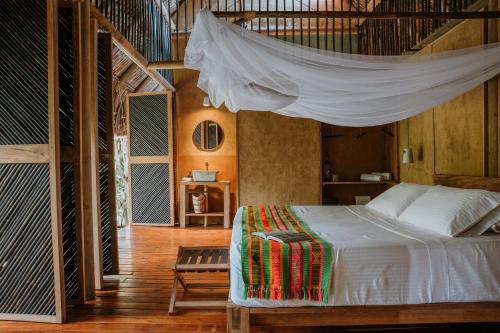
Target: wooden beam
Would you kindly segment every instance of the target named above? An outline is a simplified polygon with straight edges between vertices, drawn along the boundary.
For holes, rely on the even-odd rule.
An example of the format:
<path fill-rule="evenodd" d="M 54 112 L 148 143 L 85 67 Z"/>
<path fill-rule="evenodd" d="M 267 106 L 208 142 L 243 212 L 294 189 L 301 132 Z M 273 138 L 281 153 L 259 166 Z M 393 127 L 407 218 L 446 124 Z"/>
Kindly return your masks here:
<path fill-rule="evenodd" d="M 0 145 L 0 164 L 7 163 L 49 163 L 49 145 L 45 144 L 36 144 L 34 145 Z"/>
<path fill-rule="evenodd" d="M 184 69 L 184 65 L 183 61 L 161 61 L 157 62 L 149 62 L 147 68 L 151 70 L 162 69 Z"/>
<path fill-rule="evenodd" d="M 304 11 L 300 12 L 288 11 L 217 11 L 212 13 L 219 18 L 243 18 L 247 17 L 262 18 L 337 18 L 354 19 L 358 18 L 373 19 L 473 19 L 500 18 L 500 11 L 478 12 L 366 12 L 362 11 L 358 12 L 354 11 Z"/>
<path fill-rule="evenodd" d="M 148 69 L 148 62 L 130 43 L 98 10 L 92 5 L 90 9 L 93 17 L 95 17 L 97 21 L 99 26 L 109 32 L 113 38 L 113 44 L 117 47 L 124 53 L 142 70 L 154 80 L 168 90 L 175 91 L 174 86 L 169 82 L 155 70 Z"/>

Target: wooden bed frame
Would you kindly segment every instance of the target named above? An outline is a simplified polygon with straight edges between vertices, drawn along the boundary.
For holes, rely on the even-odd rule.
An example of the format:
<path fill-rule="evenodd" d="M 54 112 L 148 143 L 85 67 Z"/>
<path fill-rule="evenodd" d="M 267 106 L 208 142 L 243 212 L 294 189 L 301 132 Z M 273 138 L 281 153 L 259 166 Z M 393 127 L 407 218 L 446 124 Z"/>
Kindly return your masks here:
<path fill-rule="evenodd" d="M 435 324 L 468 323 L 493 323 L 500 322 L 500 302 L 456 303 L 442 303 L 407 305 L 355 306 L 278 308 L 242 307 L 236 305 L 229 299 L 227 307 L 227 333 L 249 333 L 252 326 L 301 326 L 305 327 L 312 326 L 353 326 L 386 325 Z M 461 188 L 478 189 L 484 189 L 500 193 L 500 178 L 444 175 L 434 175 L 434 184 Z"/>

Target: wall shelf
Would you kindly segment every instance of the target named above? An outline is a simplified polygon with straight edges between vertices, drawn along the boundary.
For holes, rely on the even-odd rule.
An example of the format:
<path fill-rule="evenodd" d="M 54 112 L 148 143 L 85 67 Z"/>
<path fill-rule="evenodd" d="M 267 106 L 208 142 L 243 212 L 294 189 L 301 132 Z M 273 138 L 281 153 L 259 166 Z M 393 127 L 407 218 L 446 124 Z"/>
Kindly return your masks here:
<path fill-rule="evenodd" d="M 383 184 L 388 185 L 394 185 L 397 183 L 394 181 L 334 181 L 328 182 L 322 182 L 323 186 L 328 185 L 379 185 Z"/>

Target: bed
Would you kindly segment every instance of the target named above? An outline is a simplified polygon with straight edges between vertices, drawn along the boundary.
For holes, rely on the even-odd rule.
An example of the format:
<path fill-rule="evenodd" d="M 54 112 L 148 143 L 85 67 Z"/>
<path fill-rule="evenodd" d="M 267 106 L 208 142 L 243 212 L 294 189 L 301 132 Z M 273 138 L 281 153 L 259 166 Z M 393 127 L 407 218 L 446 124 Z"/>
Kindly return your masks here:
<path fill-rule="evenodd" d="M 230 299 L 228 303 L 228 332 L 248 332 L 251 325 L 264 326 L 290 326 L 373 325 L 468 322 L 497 322 L 500 317 L 500 265 L 498 261 L 500 253 L 500 235 L 492 233 L 477 237 L 446 237 L 401 223 L 362 206 L 295 206 L 293 211 L 319 235 L 334 246 L 334 270 L 327 304 L 312 301 L 294 300 L 281 301 L 256 299 L 246 299 L 243 295 L 240 252 L 241 244 L 241 210 L 235 217 L 231 247 L 231 280 Z M 479 188 L 500 192 L 500 179 L 494 178 L 436 175 L 435 184 L 465 188 Z"/>

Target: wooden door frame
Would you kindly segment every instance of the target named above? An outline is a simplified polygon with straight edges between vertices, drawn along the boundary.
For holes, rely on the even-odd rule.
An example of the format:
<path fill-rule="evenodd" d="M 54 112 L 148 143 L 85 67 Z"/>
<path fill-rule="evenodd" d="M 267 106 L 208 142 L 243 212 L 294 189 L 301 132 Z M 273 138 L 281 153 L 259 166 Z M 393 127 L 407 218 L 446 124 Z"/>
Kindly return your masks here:
<path fill-rule="evenodd" d="M 127 217 L 130 225 L 152 226 L 169 227 L 175 225 L 175 187 L 174 168 L 173 166 L 175 159 L 173 155 L 173 138 L 172 105 L 172 92 L 168 90 L 161 92 L 151 92 L 129 93 L 126 98 L 126 115 L 127 137 L 128 170 L 128 206 L 127 204 L 128 212 Z M 130 97 L 150 96 L 153 95 L 167 95 L 167 106 L 168 146 L 168 156 L 156 156 L 144 157 L 146 156 L 132 157 L 130 154 L 130 118 L 129 101 Z M 132 207 L 131 164 L 146 164 L 148 163 L 168 163 L 169 167 L 169 177 L 171 181 L 169 189 L 170 203 L 170 224 L 141 223 L 133 223 L 132 216 Z"/>

